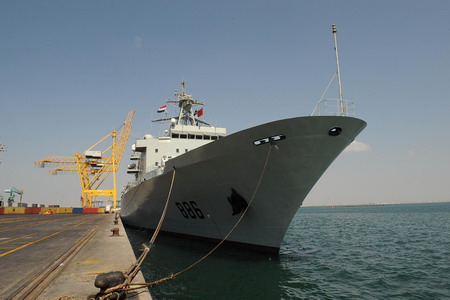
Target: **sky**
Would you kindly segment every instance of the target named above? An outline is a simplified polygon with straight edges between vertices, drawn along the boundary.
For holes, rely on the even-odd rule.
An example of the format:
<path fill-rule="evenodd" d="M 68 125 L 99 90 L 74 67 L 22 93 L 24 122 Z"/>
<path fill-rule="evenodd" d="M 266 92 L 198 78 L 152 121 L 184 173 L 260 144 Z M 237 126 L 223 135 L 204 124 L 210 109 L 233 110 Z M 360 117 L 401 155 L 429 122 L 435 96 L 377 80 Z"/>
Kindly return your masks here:
<path fill-rule="evenodd" d="M 450 191 L 447 187 L 450 177 L 450 102 L 448 90 L 450 79 L 450 1 L 392 1 L 260 0 L 238 1 L 234 0 L 70 1 L 27 1 L 1 0 L 0 7 L 0 142 L 8 151 L 0 153 L 0 194 L 12 187 L 24 190 L 23 201 L 27 203 L 56 204 L 63 206 L 79 206 L 80 187 L 77 174 L 48 175 L 48 169 L 34 168 L 34 162 L 51 155 L 73 156 L 74 151 L 81 152 L 121 125 L 129 111 L 136 110 L 129 142 L 118 174 L 118 187 L 124 186 L 132 177 L 126 173 L 131 144 L 146 133 L 158 135 L 161 127 L 151 123 L 157 109 L 170 99 L 182 80 L 186 80 L 188 93 L 205 102 L 204 120 L 218 126 L 226 127 L 229 133 L 274 120 L 310 114 L 336 70 L 331 24 L 337 24 L 343 96 L 356 102 L 356 116 L 369 123 L 354 145 L 339 156 L 322 177 L 305 200 L 304 205 L 324 205 L 450 201 Z M 337 87 L 333 85 L 328 93 L 330 97 L 338 97 Z"/>

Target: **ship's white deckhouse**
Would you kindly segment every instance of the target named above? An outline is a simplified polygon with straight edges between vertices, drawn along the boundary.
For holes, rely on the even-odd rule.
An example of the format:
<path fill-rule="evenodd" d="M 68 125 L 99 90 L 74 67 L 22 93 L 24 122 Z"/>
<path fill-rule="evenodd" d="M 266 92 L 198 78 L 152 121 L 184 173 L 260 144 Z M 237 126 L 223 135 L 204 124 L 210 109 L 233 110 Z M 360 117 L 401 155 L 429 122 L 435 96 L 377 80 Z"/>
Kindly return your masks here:
<path fill-rule="evenodd" d="M 202 126 L 182 125 L 173 124 L 167 135 L 156 138 L 148 134 L 142 139 L 137 140 L 133 147 L 134 154 L 131 156 L 132 164 L 130 164 L 127 172 L 136 174 L 138 178 L 148 179 L 162 173 L 167 161 L 189 151 L 226 136 L 226 129 L 224 128 Z"/>
<path fill-rule="evenodd" d="M 166 131 L 166 135 L 156 138 L 149 134 L 145 135 L 142 139 L 137 140 L 131 149 L 135 152 L 131 157 L 132 162 L 128 168 L 128 173 L 135 173 L 137 182 L 162 174 L 167 161 L 189 151 L 226 136 L 226 129 L 212 126 L 198 118 L 198 113 L 196 109 L 194 112 L 194 106 L 205 105 L 200 101 L 192 99 L 192 95 L 186 94 L 186 84 L 182 81 L 182 91 L 180 94 L 176 93 L 177 100 L 168 100 L 167 102 L 179 105 L 180 110 L 177 117 L 158 119 L 153 122 L 170 121 L 170 127 Z"/>

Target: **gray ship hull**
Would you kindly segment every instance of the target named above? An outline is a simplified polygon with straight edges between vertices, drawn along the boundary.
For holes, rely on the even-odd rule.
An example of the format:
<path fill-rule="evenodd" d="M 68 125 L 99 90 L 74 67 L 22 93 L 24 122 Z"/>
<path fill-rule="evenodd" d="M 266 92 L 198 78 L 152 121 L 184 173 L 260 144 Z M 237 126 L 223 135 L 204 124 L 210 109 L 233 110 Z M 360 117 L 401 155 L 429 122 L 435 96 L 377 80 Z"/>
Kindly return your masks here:
<path fill-rule="evenodd" d="M 227 240 L 232 243 L 277 252 L 292 219 L 314 185 L 337 156 L 350 144 L 366 125 L 364 121 L 351 117 L 329 116 L 313 116 L 286 119 L 265 124 L 241 131 L 193 150 L 167 161 L 164 173 L 141 183 L 127 191 L 122 198 L 121 218 L 126 225 L 149 229 L 153 229 L 157 226 L 169 192 L 174 166 L 176 171 L 172 194 L 169 201 L 167 214 L 161 229 L 164 232 L 200 238 L 220 240 L 224 238 L 240 217 L 243 206 L 251 200 L 260 179 L 261 183 L 245 216 Z M 265 143 L 269 137 L 275 137 L 278 141 Z M 333 128 L 339 128 L 343 131 L 335 130 L 329 131 Z"/>

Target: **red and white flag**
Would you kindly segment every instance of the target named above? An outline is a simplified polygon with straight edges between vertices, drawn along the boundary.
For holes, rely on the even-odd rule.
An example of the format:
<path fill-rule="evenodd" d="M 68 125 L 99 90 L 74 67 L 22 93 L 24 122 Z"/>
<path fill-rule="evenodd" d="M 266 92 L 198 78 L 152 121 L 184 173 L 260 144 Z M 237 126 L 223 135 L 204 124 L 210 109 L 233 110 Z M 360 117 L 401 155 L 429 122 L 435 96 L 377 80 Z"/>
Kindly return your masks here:
<path fill-rule="evenodd" d="M 163 106 L 162 106 L 156 111 L 159 113 L 165 112 L 167 107 L 167 105 Z"/>

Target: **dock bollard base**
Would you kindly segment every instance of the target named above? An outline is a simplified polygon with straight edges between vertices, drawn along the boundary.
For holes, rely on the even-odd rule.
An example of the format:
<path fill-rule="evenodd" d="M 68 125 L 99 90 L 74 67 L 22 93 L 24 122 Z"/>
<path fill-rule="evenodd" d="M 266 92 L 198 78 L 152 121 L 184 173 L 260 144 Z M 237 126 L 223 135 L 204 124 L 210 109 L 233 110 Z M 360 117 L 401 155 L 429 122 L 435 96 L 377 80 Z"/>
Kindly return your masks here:
<path fill-rule="evenodd" d="M 113 228 L 111 229 L 112 235 L 113 236 L 119 236 L 119 228 L 115 227 L 117 228 Z"/>

